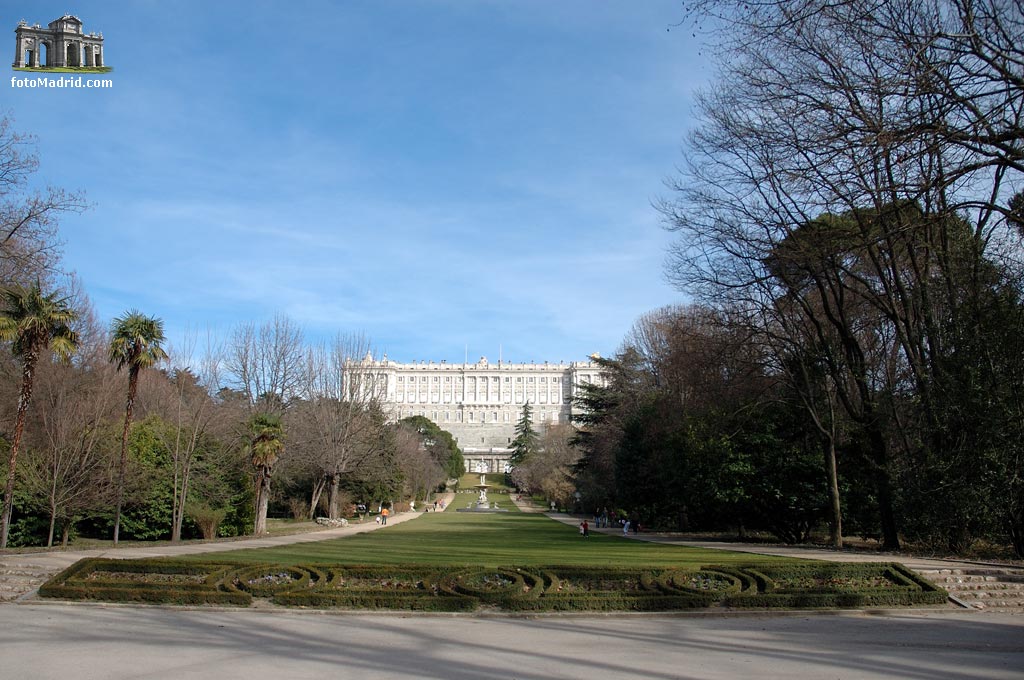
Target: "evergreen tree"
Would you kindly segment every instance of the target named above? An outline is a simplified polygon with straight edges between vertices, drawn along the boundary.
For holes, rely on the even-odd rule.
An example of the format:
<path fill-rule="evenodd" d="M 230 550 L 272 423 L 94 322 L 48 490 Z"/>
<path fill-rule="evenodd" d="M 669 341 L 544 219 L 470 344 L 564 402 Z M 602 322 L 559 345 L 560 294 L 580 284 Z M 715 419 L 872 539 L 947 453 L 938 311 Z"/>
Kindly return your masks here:
<path fill-rule="evenodd" d="M 22 360 L 22 377 L 14 431 L 9 453 L 6 483 L 3 499 L 2 520 L 0 524 L 0 548 L 6 548 L 13 506 L 16 463 L 29 405 L 31 400 L 36 366 L 40 358 L 47 359 L 51 354 L 66 362 L 77 348 L 77 333 L 70 327 L 76 316 L 67 298 L 60 298 L 56 293 L 44 294 L 38 281 L 32 287 L 8 287 L 1 294 L 3 308 L 0 312 L 0 341 L 9 342 L 11 353 Z"/>
<path fill-rule="evenodd" d="M 517 465 L 523 462 L 533 454 L 539 450 L 539 435 L 533 428 L 531 420 L 531 410 L 529 400 L 523 406 L 521 416 L 515 427 L 516 435 L 511 444 L 512 452 L 510 460 L 513 466 Z"/>

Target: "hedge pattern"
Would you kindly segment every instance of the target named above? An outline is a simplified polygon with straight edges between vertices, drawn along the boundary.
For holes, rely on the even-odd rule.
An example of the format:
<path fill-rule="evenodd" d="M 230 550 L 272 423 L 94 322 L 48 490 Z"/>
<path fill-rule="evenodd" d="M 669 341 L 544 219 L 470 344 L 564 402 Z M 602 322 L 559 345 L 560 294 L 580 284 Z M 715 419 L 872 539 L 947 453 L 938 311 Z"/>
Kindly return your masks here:
<path fill-rule="evenodd" d="M 558 611 L 670 611 L 720 606 L 738 608 L 834 608 L 933 605 L 945 603 L 948 594 L 899 563 L 840 563 L 752 564 L 740 567 L 708 565 L 698 569 L 589 567 L 559 565 L 540 567 L 431 567 L 416 565 L 349 565 L 321 566 L 235 565 L 176 561 L 167 559 L 139 560 L 85 559 L 58 574 L 39 589 L 42 597 L 111 601 L 249 606 L 258 597 L 285 606 L 328 608 L 439 611 L 472 611 L 481 607 L 527 612 Z"/>

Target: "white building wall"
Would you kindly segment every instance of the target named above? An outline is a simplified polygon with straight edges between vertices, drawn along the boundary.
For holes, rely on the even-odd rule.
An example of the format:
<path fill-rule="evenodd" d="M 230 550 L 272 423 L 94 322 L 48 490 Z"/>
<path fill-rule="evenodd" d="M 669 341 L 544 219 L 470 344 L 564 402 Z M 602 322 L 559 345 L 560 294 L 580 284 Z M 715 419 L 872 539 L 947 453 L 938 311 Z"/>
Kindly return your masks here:
<path fill-rule="evenodd" d="M 604 383 L 600 368 L 595 362 L 547 363 L 489 363 L 484 356 L 474 364 L 437 362 L 400 363 L 388 360 L 386 356 L 378 361 L 368 356 L 360 364 L 360 369 L 382 376 L 386 387 L 382 388 L 384 408 L 394 420 L 417 415 L 427 417 L 452 434 L 466 453 L 467 462 L 473 460 L 473 452 L 506 453 L 524 404 L 530 402 L 535 427 L 541 431 L 550 424 L 571 422 L 572 402 L 579 384 L 587 382 Z"/>

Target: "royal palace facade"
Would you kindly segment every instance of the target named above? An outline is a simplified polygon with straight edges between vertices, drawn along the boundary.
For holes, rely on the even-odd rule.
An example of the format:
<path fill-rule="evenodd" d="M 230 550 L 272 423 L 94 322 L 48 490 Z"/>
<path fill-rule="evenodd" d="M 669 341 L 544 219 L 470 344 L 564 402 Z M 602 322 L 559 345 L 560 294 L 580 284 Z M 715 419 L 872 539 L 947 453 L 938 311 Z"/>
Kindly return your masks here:
<path fill-rule="evenodd" d="M 389 417 L 396 420 L 412 416 L 424 416 L 453 435 L 464 452 L 467 470 L 475 472 L 503 472 L 507 465 L 515 427 L 525 404 L 529 402 L 535 429 L 541 431 L 552 425 L 570 422 L 573 412 L 573 400 L 580 385 L 590 383 L 605 384 L 600 365 L 593 361 L 564 363 L 491 363 L 483 356 L 475 363 L 420 362 L 400 363 L 391 361 L 385 356 L 378 361 L 368 354 L 359 364 L 360 373 L 374 376 L 373 382 Z"/>

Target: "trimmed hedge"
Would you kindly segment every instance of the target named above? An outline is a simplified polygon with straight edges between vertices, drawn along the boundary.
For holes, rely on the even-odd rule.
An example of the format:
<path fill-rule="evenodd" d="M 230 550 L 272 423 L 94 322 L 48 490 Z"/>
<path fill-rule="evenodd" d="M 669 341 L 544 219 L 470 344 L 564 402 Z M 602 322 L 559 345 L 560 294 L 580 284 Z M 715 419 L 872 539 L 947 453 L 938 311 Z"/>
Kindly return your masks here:
<path fill-rule="evenodd" d="M 211 563 L 179 562 L 171 560 L 120 560 L 97 558 L 90 558 L 79 561 L 56 575 L 39 588 L 40 596 L 65 599 L 173 604 L 250 605 L 253 599 L 248 593 L 240 592 L 226 585 L 224 579 L 232 569 L 231 565 Z M 178 575 L 203 576 L 202 582 L 181 583 L 161 581 L 157 578 L 147 581 L 118 579 L 118 573 L 140 574 L 153 576 Z"/>
<path fill-rule="evenodd" d="M 524 612 L 561 611 L 668 611 L 720 606 L 743 608 L 823 608 L 931 605 L 946 602 L 947 593 L 901 565 L 892 563 L 845 563 L 753 564 L 741 567 L 710 565 L 695 569 L 556 566 L 538 567 L 434 567 L 419 565 L 338 565 L 329 567 L 219 564 L 154 560 L 85 559 L 62 571 L 40 588 L 40 595 L 54 598 L 163 603 L 250 605 L 256 596 L 284 606 L 433 611 L 471 611 L 481 606 Z M 192 581 L 178 582 L 176 575 L 197 577 Z"/>

